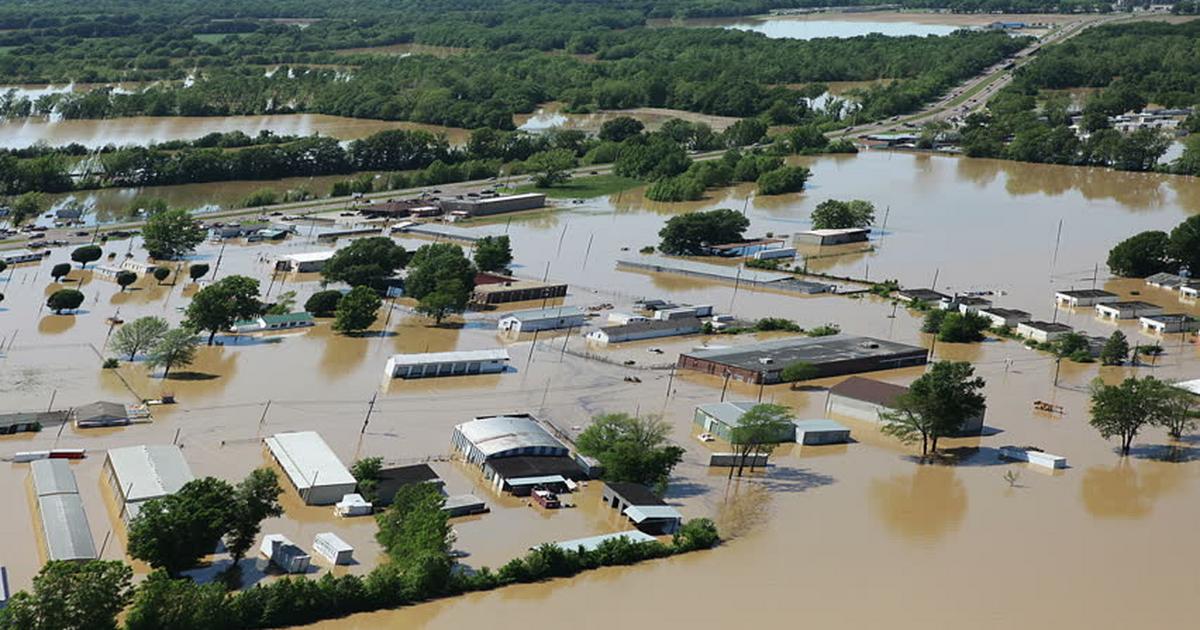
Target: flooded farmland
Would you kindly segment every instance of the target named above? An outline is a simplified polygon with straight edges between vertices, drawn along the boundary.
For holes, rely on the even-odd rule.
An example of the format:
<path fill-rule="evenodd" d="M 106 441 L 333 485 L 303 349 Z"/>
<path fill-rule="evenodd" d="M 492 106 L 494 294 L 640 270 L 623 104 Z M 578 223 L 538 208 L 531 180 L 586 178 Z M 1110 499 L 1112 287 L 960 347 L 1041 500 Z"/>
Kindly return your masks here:
<path fill-rule="evenodd" d="M 686 453 L 666 497 L 688 517 L 713 516 L 729 542 L 713 551 L 318 624 L 322 628 L 511 626 L 551 615 L 585 628 L 612 627 L 595 603 L 613 603 L 641 624 L 708 627 L 773 624 L 792 617 L 814 627 L 928 628 L 931 617 L 988 629 L 1023 623 L 1065 628 L 1168 627 L 1188 619 L 1185 602 L 1200 589 L 1194 569 L 1200 548 L 1191 538 L 1200 510 L 1200 453 L 1193 438 L 1173 443 L 1158 428 L 1145 431 L 1124 460 L 1087 425 L 1087 383 L 1098 375 L 1116 381 L 1134 370 L 1063 362 L 1056 387 L 1054 359 L 1010 341 L 936 345 L 937 358 L 971 361 L 987 382 L 989 435 L 945 442 L 960 464 L 917 466 L 912 452 L 865 423 L 838 417 L 854 432 L 852 445 L 780 448 L 768 470 L 733 482 L 705 466 L 710 447 L 694 438 L 693 408 L 721 397 L 721 378 L 644 368 L 698 344 L 744 343 L 749 338 L 703 337 L 636 343 L 612 352 L 636 361 L 632 367 L 586 359 L 564 349 L 581 348 L 578 336 L 502 339 L 494 331 L 498 312 L 470 313 L 464 325 L 436 329 L 401 304 L 363 337 L 336 336 L 324 321 L 315 328 L 253 339 L 223 336 L 175 379 L 157 380 L 138 363 L 100 370 L 109 318 L 155 314 L 175 322 L 193 287 L 144 279 L 129 293 L 78 269 L 70 277 L 87 296 L 80 314 L 62 317 L 44 312 L 49 267 L 69 254 L 60 249 L 38 266 L 19 265 L 0 275 L 0 399 L 5 410 L 40 409 L 107 399 L 128 402 L 173 393 L 180 404 L 155 408 L 155 422 L 118 429 L 64 430 L 0 437 L 0 456 L 52 446 L 88 448 L 91 456 L 74 466 L 97 545 L 106 539 L 104 558 L 123 556 L 123 530 L 98 482 L 103 448 L 178 441 L 195 473 L 235 480 L 267 461 L 257 439 L 284 430 L 318 430 L 344 461 L 375 454 L 394 462 L 431 461 L 452 494 L 472 491 L 492 505 L 492 514 L 454 521 L 464 564 L 495 567 L 534 544 L 622 529 L 625 525 L 598 504 L 599 483 L 569 497 L 578 507 L 548 514 L 492 492 L 469 469 L 448 459 L 451 427 L 476 415 L 527 410 L 571 435 L 601 411 L 662 413 Z M 1107 277 L 1102 260 L 1111 244 L 1139 230 L 1167 228 L 1200 211 L 1200 180 L 1181 177 L 899 153 L 865 152 L 858 155 L 796 159 L 814 170 L 807 192 L 762 199 L 748 186 L 717 190 L 700 203 L 648 203 L 637 190 L 533 213 L 499 217 L 471 229 L 512 236 L 517 275 L 570 282 L 566 304 L 628 306 L 641 296 L 705 305 L 743 317 L 786 316 L 807 327 L 836 322 L 846 332 L 930 346 L 917 317 L 879 297 L 792 296 L 690 278 L 617 270 L 614 261 L 655 243 L 657 230 L 672 214 L 719 207 L 746 209 L 752 235 L 807 230 L 811 209 L 827 198 L 875 201 L 882 228 L 869 245 L 842 248 L 809 260 L 809 269 L 841 276 L 899 279 L 904 285 L 999 292 L 995 303 L 1104 335 L 1119 327 L 1135 342 L 1154 342 L 1129 322 L 1103 324 L 1088 311 L 1054 311 L 1052 290 L 1097 286 L 1183 312 L 1200 313 L 1169 292 Z M 500 375 L 407 381 L 385 380 L 382 367 L 390 353 L 490 348 L 508 346 L 514 370 Z M 263 247 L 203 245 L 194 259 L 258 278 L 271 297 L 293 289 L 302 301 L 319 286 L 315 275 L 272 281 L 266 257 L 326 248 L 303 235 Z M 266 522 L 263 531 L 283 533 L 305 546 L 316 532 L 334 531 L 356 547 L 357 564 L 337 571 L 366 572 L 379 555 L 370 520 L 335 520 L 327 508 L 302 507 L 289 489 L 286 516 Z M 823 417 L 829 378 L 798 389 L 730 383 L 726 399 L 785 402 L 800 418 Z M 25 465 L 1 463 L 0 494 L 13 508 L 0 521 L 8 540 L 33 540 Z M 1155 365 L 1138 371 L 1164 378 L 1200 378 L 1200 346 L 1173 335 Z M 1003 444 L 1034 445 L 1068 458 L 1071 468 L 1051 474 L 998 460 L 997 448 Z M 15 588 L 26 588 L 41 559 L 34 545 L 9 545 L 3 559 Z M 762 597 L 766 606 L 740 606 L 696 596 L 703 591 Z M 922 372 L 913 367 L 871 375 L 904 384 Z M 1064 406 L 1063 416 L 1032 411 L 1034 399 Z M 122 256 L 130 245 L 115 240 L 104 248 Z M 361 434 L 372 395 L 379 397 Z M 1015 485 L 1004 480 L 1005 471 L 1020 473 Z M 409 249 L 427 241 L 403 239 Z"/>

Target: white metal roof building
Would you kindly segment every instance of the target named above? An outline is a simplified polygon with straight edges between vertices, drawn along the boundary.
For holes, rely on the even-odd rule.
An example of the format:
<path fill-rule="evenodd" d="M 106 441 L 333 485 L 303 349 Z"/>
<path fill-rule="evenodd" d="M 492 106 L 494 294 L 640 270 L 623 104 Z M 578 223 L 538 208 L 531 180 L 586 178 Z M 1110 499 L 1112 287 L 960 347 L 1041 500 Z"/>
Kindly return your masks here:
<path fill-rule="evenodd" d="M 513 312 L 499 319 L 498 327 L 500 331 L 516 333 L 558 329 L 582 326 L 588 317 L 578 306 L 562 306 L 551 308 Z"/>
<path fill-rule="evenodd" d="M 355 492 L 356 480 L 317 432 L 310 431 L 281 433 L 263 439 L 267 447 L 306 504 L 313 505 L 328 505 L 336 503 L 345 495 Z"/>
<path fill-rule="evenodd" d="M 31 462 L 31 473 L 47 560 L 85 561 L 97 558 L 97 554 L 87 518 L 73 473 L 67 460 L 61 459 L 44 459 Z"/>
<path fill-rule="evenodd" d="M 387 360 L 384 373 L 391 378 L 414 378 L 459 375 L 472 375 L 501 372 L 505 370 L 510 358 L 507 349 L 480 350 L 430 353 L 396 354 Z"/>
<path fill-rule="evenodd" d="M 163 497 L 178 491 L 194 477 L 179 447 L 174 445 L 143 445 L 108 450 L 104 466 L 104 472 L 117 497 L 123 501 L 122 517 L 127 521 L 136 516 L 141 503 L 148 500 Z"/>
<path fill-rule="evenodd" d="M 625 538 L 632 543 L 642 543 L 658 541 L 655 537 L 638 530 L 629 530 L 629 531 L 613 533 L 552 543 L 564 550 L 577 550 L 581 548 L 585 551 L 595 551 L 601 544 L 610 539 Z"/>
<path fill-rule="evenodd" d="M 452 438 L 452 446 L 463 454 L 469 463 L 480 464 L 492 459 L 520 456 L 568 456 L 568 449 L 529 414 L 480 417 L 456 426 Z"/>
<path fill-rule="evenodd" d="M 320 251 L 292 254 L 280 256 L 276 264 L 277 269 L 295 272 L 317 272 L 321 270 L 326 262 L 336 253 L 335 250 L 324 250 Z"/>

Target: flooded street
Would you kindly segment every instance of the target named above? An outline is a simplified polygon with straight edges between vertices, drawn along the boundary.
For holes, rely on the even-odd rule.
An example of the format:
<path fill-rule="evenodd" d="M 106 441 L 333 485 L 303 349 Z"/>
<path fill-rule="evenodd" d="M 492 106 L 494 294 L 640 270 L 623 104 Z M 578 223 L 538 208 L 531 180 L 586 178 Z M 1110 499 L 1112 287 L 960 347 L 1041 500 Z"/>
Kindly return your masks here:
<path fill-rule="evenodd" d="M 87 301 L 76 316 L 49 315 L 43 308 L 51 266 L 70 254 L 58 249 L 39 265 L 14 267 L 0 276 L 0 408 L 24 410 L 175 395 L 180 404 L 154 408 L 154 422 L 117 429 L 46 431 L 0 437 L 0 456 L 53 446 L 88 448 L 90 457 L 74 465 L 97 548 L 106 540 L 104 558 L 123 556 L 123 529 L 98 479 L 104 448 L 179 441 L 194 473 L 236 480 L 267 461 L 258 438 L 283 430 L 318 430 L 345 463 L 374 454 L 396 464 L 430 460 L 451 494 L 474 492 L 493 508 L 490 514 L 453 521 L 465 565 L 495 567 L 536 544 L 627 528 L 612 511 L 600 507 L 597 482 L 568 498 L 579 507 L 546 513 L 494 492 L 471 470 L 448 459 L 451 428 L 477 415 L 526 411 L 573 435 L 595 413 L 662 413 L 686 453 L 666 496 L 687 517 L 712 516 L 728 541 L 717 550 L 317 624 L 328 629 L 510 627 L 535 619 L 564 618 L 581 628 L 612 628 L 614 615 L 598 612 L 597 602 L 648 624 L 703 628 L 770 625 L 793 619 L 815 628 L 928 628 L 933 618 L 992 630 L 1019 624 L 1075 629 L 1182 627 L 1200 583 L 1195 525 L 1200 516 L 1200 448 L 1195 437 L 1173 444 L 1159 428 L 1146 429 L 1125 460 L 1088 425 L 1087 384 L 1098 375 L 1115 382 L 1135 371 L 1063 362 L 1056 387 L 1054 359 L 1012 341 L 936 345 L 937 358 L 971 361 L 986 382 L 988 435 L 942 442 L 959 465 L 917 465 L 913 453 L 865 422 L 838 417 L 855 438 L 850 445 L 779 448 L 766 472 L 733 481 L 706 466 L 711 447 L 694 438 L 693 408 L 721 397 L 722 379 L 690 372 L 642 369 L 696 345 L 746 343 L 749 337 L 691 337 L 596 351 L 635 359 L 632 367 L 586 359 L 564 349 L 582 348 L 578 334 L 500 339 L 494 323 L 504 311 L 541 305 L 526 303 L 469 315 L 463 326 L 435 328 L 400 305 L 363 337 L 337 336 L 323 319 L 316 328 L 255 338 L 218 336 L 223 345 L 201 348 L 198 362 L 167 381 L 149 376 L 140 362 L 100 370 L 109 316 L 160 315 L 175 323 L 194 285 L 159 285 L 145 278 L 123 295 L 113 283 L 73 270 Z M 1053 290 L 1094 286 L 1184 312 L 1200 311 L 1169 292 L 1106 276 L 1103 258 L 1114 243 L 1140 230 L 1169 228 L 1200 211 L 1200 179 L 951 157 L 868 151 L 856 155 L 793 159 L 814 171 L 808 191 L 761 199 L 750 185 L 717 190 L 698 203 L 648 203 L 639 190 L 466 226 L 483 234 L 510 234 L 517 275 L 569 282 L 568 305 L 612 304 L 624 311 L 640 296 L 707 305 L 745 319 L 788 317 L 806 328 L 834 322 L 846 332 L 929 346 L 917 317 L 877 297 L 795 296 L 683 277 L 617 270 L 614 261 L 657 243 L 656 233 L 672 214 L 721 207 L 747 211 L 751 235 L 786 236 L 809 227 L 809 212 L 825 199 L 867 199 L 879 209 L 871 243 L 809 252 L 809 270 L 875 280 L 897 279 L 905 286 L 997 291 L 996 304 L 1106 335 L 1119 326 L 1094 319 L 1090 310 L 1054 312 Z M 382 366 L 391 353 L 493 348 L 509 347 L 513 369 L 505 374 L 408 381 L 385 379 Z M 263 533 L 281 533 L 306 546 L 317 532 L 335 531 L 355 547 L 358 564 L 336 570 L 367 573 L 380 555 L 371 519 L 335 519 L 328 508 L 304 507 L 289 487 L 284 517 L 264 523 Z M 0 494 L 12 508 L 0 521 L 9 541 L 2 558 L 14 589 L 27 587 L 40 562 L 28 497 L 28 465 L 2 463 Z M 271 282 L 270 266 L 258 258 L 326 249 L 303 233 L 281 244 L 225 247 L 218 276 L 239 272 L 259 279 L 270 298 L 293 289 L 302 301 L 320 286 L 313 273 Z M 821 418 L 833 377 L 797 388 L 730 383 L 726 400 L 771 400 L 792 406 L 797 418 Z M 1200 347 L 1173 334 L 1155 365 L 1138 371 L 1167 379 L 1200 378 Z M 997 448 L 1007 444 L 1036 446 L 1068 458 L 1070 468 L 1052 474 L 997 459 Z M 768 605 L 748 606 L 696 596 L 704 591 L 759 598 Z M 911 383 L 920 367 L 869 374 L 894 383 Z M 220 245 L 205 243 L 193 259 L 215 265 Z M 1064 416 L 1032 411 L 1035 399 L 1064 406 Z M 1132 342 L 1153 343 L 1129 321 L 1118 324 Z M 123 255 L 130 244 L 115 240 L 103 249 Z M 227 183 L 195 190 L 218 194 Z M 379 396 L 363 432 L 369 401 Z M 406 249 L 429 241 L 405 238 Z M 1004 472 L 1020 473 L 1011 487 Z"/>

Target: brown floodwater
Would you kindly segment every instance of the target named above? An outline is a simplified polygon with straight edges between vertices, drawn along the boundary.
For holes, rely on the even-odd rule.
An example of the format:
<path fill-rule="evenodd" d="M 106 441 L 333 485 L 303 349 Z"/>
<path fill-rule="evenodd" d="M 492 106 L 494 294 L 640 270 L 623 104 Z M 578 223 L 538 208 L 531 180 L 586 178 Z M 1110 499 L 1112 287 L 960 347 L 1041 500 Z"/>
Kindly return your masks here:
<path fill-rule="evenodd" d="M 836 447 L 781 447 L 767 470 L 736 481 L 705 466 L 711 446 L 694 439 L 693 408 L 721 397 L 721 378 L 645 368 L 701 343 L 745 343 L 747 336 L 662 340 L 603 350 L 614 360 L 634 359 L 633 368 L 581 358 L 579 333 L 501 339 L 494 320 L 517 304 L 438 328 L 410 313 L 404 300 L 361 338 L 336 335 L 324 320 L 314 329 L 254 338 L 217 337 L 223 345 L 201 348 L 197 362 L 164 381 L 135 361 L 112 371 L 100 369 L 110 316 L 158 315 L 179 322 L 189 287 L 144 280 L 123 295 L 113 283 L 77 270 L 70 275 L 87 297 L 80 313 L 58 317 L 44 310 L 49 268 L 69 255 L 58 249 L 47 262 L 14 267 L 0 276 L 0 347 L 0 406 L 4 410 L 42 409 L 106 399 L 130 401 L 173 393 L 180 404 L 155 409 L 154 423 L 97 431 L 49 428 L 40 433 L 0 437 L 0 455 L 53 446 L 89 448 L 90 457 L 74 465 L 97 546 L 108 537 L 104 558 L 123 557 L 123 529 L 98 480 L 103 448 L 178 440 L 195 473 L 236 480 L 266 461 L 258 439 L 279 430 L 318 430 L 345 462 L 373 454 L 398 463 L 430 459 L 451 493 L 473 492 L 491 504 L 492 513 L 453 523 L 465 565 L 495 567 L 537 543 L 619 530 L 625 525 L 599 505 L 597 483 L 568 498 L 579 507 L 548 513 L 490 491 L 473 472 L 446 458 L 452 426 L 480 414 L 528 410 L 572 435 L 595 414 L 610 411 L 663 414 L 686 453 L 667 496 L 687 517 L 712 516 L 730 540 L 715 551 L 317 624 L 324 628 L 515 626 L 550 614 L 587 628 L 612 627 L 608 614 L 579 614 L 603 600 L 649 624 L 710 628 L 774 623 L 801 616 L 812 627 L 927 627 L 934 616 L 986 629 L 1025 623 L 1066 628 L 1168 627 L 1187 623 L 1186 603 L 1200 588 L 1193 568 L 1200 550 L 1192 535 L 1200 510 L 1200 455 L 1193 437 L 1174 444 L 1158 428 L 1144 431 L 1131 458 L 1121 459 L 1087 424 L 1087 384 L 1098 375 L 1110 382 L 1136 372 L 1166 378 L 1200 378 L 1200 346 L 1172 335 L 1155 366 L 1137 369 L 1063 363 L 1056 387 L 1054 360 L 1011 341 L 937 345 L 937 357 L 971 361 L 987 382 L 989 436 L 945 441 L 959 465 L 918 466 L 913 452 L 865 423 L 839 418 L 852 429 L 855 443 Z M 850 332 L 929 346 L 917 317 L 876 297 L 795 296 L 660 274 L 617 271 L 613 261 L 651 243 L 665 219 L 682 212 L 720 207 L 746 209 L 753 235 L 806 230 L 814 205 L 828 198 L 863 198 L 877 203 L 881 229 L 869 248 L 841 248 L 809 265 L 834 274 L 898 279 L 906 285 L 952 290 L 1003 290 L 995 302 L 1104 335 L 1118 328 L 1141 344 L 1153 341 L 1130 323 L 1104 324 L 1087 312 L 1053 311 L 1053 289 L 1098 286 L 1196 315 L 1200 310 L 1167 292 L 1107 277 L 1102 262 L 1110 245 L 1136 231 L 1167 228 L 1200 211 L 1200 179 L 985 160 L 869 151 L 859 155 L 797 159 L 814 171 L 804 193 L 765 198 L 746 186 L 713 191 L 703 201 L 683 204 L 648 203 L 637 190 L 466 227 L 512 236 L 518 275 L 569 281 L 567 304 L 629 307 L 638 296 L 707 304 L 745 319 L 783 315 L 807 327 L 833 322 Z M 382 374 L 389 353 L 509 347 L 513 369 L 503 375 L 393 382 Z M 2 556 L 14 588 L 26 588 L 40 561 L 28 499 L 27 465 L 4 463 L 0 495 L 10 507 L 0 526 L 10 543 Z M 380 559 L 370 519 L 335 519 L 327 508 L 303 507 L 289 489 L 286 515 L 263 525 L 307 547 L 317 532 L 334 531 L 355 546 L 358 564 L 336 570 L 364 574 Z M 775 401 L 792 407 L 799 418 L 822 417 L 829 378 L 796 389 L 730 384 L 726 399 Z M 304 236 L 259 247 L 226 247 L 218 274 L 244 273 L 270 285 L 270 266 L 258 257 L 326 248 Z M 1071 468 L 1052 474 L 996 460 L 1003 444 L 1035 445 L 1068 458 Z M 296 290 L 300 303 L 320 285 L 308 275 L 275 281 L 270 296 Z M 764 606 L 719 605 L 696 598 L 701 591 L 761 596 Z M 873 376 L 905 384 L 922 372 L 913 367 Z M 1064 406 L 1061 417 L 1033 412 L 1034 399 Z M 193 258 L 215 264 L 218 247 L 206 242 Z M 1014 487 L 1002 477 L 1009 470 L 1020 474 Z M 124 254 L 127 242 L 105 247 Z"/>

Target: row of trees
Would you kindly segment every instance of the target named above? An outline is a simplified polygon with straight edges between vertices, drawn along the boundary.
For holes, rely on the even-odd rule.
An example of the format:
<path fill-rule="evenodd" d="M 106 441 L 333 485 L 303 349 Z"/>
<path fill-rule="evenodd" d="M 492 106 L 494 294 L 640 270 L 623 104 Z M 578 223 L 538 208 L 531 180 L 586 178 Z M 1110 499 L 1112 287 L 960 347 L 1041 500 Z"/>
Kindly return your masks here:
<path fill-rule="evenodd" d="M 1106 439 L 1117 437 L 1120 442 L 1120 450 L 1123 455 L 1128 455 L 1134 440 L 1142 429 L 1148 426 L 1156 426 L 1164 428 L 1170 436 L 1177 439 L 1195 430 L 1200 419 L 1200 397 L 1154 377 L 1130 377 L 1115 385 L 1109 385 L 1098 379 L 1092 383 L 1091 401 L 1092 407 L 1090 424 Z"/>

